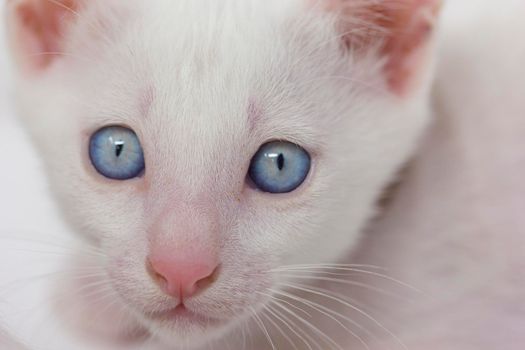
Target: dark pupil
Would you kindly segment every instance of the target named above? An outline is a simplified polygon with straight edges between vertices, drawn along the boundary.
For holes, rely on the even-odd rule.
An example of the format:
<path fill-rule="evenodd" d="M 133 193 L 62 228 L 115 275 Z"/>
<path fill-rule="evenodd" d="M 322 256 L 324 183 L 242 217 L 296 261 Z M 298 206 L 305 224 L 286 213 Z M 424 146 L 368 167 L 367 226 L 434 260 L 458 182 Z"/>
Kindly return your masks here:
<path fill-rule="evenodd" d="M 124 143 L 123 141 L 119 141 L 115 143 L 116 156 L 118 157 L 122 154 L 124 147 Z"/>
<path fill-rule="evenodd" d="M 285 160 L 283 154 L 279 154 L 278 159 L 277 157 L 277 162 L 278 168 L 279 170 L 283 170 L 285 162 Z"/>

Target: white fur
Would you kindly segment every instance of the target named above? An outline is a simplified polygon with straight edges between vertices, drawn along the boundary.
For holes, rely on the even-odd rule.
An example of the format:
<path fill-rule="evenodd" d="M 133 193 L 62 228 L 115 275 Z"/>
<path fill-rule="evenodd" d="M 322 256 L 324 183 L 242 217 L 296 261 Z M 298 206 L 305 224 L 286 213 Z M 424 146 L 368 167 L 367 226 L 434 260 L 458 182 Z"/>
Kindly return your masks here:
<path fill-rule="evenodd" d="M 342 55 L 333 18 L 319 11 L 310 13 L 303 2 L 292 3 L 245 1 L 212 2 L 133 1 L 123 2 L 90 2 L 82 12 L 64 51 L 73 56 L 61 59 L 38 79 L 18 80 L 18 106 L 46 162 L 53 188 L 71 223 L 102 252 L 83 258 L 107 273 L 107 281 L 113 288 L 116 314 L 130 314 L 125 329 L 144 328 L 167 343 L 198 345 L 223 335 L 251 317 L 250 308 L 260 311 L 267 299 L 258 293 L 279 285 L 278 277 L 269 271 L 282 265 L 333 261 L 353 247 L 365 222 L 371 217 L 377 196 L 410 154 L 428 118 L 425 86 L 409 97 L 401 99 L 387 91 L 382 74 L 382 61 L 380 57 L 353 58 Z M 165 309 L 174 303 L 160 292 L 145 272 L 148 232 L 161 212 L 184 203 L 197 212 L 203 200 L 218 213 L 220 229 L 219 243 L 222 268 L 220 279 L 206 293 L 187 302 L 189 308 L 223 320 L 223 325 L 202 330 L 192 325 L 188 328 L 150 321 L 143 313 Z M 315 167 L 306 185 L 294 194 L 273 197 L 246 189 L 244 181 L 251 156 L 261 144 L 274 138 L 297 142 L 312 153 Z M 127 124 L 137 132 L 144 148 L 147 166 L 145 179 L 118 183 L 101 178 L 90 166 L 85 145 L 91 133 L 107 124 Z M 137 102 L 145 90 L 153 89 L 154 99 L 148 116 L 138 114 Z M 246 107 L 252 97 L 264 113 L 250 131 Z M 177 239 L 192 245 L 191 232 L 177 232 Z M 82 303 L 81 295 L 72 295 L 71 302 Z M 141 182 L 149 183 L 144 191 Z"/>
<path fill-rule="evenodd" d="M 82 12 L 66 50 L 71 56 L 62 59 L 41 77 L 18 81 L 18 106 L 46 164 L 53 189 L 72 226 L 98 250 L 88 255 L 83 247 L 72 265 L 89 266 L 107 273 L 115 308 L 95 330 L 113 333 L 143 329 L 154 335 L 154 341 L 195 346 L 219 338 L 236 329 L 250 317 L 249 306 L 261 311 L 267 299 L 256 293 L 280 286 L 281 278 L 268 270 L 290 264 L 333 262 L 354 250 L 362 229 L 374 213 L 374 204 L 380 192 L 410 155 L 429 118 L 427 97 L 432 64 L 423 74 L 425 82 L 417 92 L 403 98 L 391 95 L 381 77 L 382 61 L 374 56 L 348 57 L 341 55 L 333 17 L 308 12 L 299 1 L 286 2 L 230 1 L 219 7 L 214 1 L 157 1 L 153 4 L 136 0 L 125 2 L 91 1 L 86 12 Z M 171 304 L 154 285 L 144 270 L 149 229 L 166 209 L 183 203 L 198 212 L 202 206 L 216 210 L 220 219 L 220 254 L 224 269 L 217 283 L 207 292 L 191 301 L 189 307 L 225 320 L 224 326 L 205 330 L 151 322 L 142 312 Z M 262 143 L 274 138 L 296 141 L 314 154 L 315 169 L 307 183 L 296 193 L 284 196 L 267 196 L 243 187 L 249 159 Z M 146 153 L 147 178 L 119 184 L 100 178 L 90 166 L 86 153 L 87 138 L 93 131 L 109 123 L 127 124 L 139 134 Z M 360 252 L 370 252 L 370 263 L 393 266 L 396 260 L 419 248 L 408 238 L 399 248 L 387 237 L 379 236 L 378 243 L 366 243 Z M 329 328 L 333 321 L 320 316 L 316 323 L 336 341 L 346 345 L 350 334 Z M 249 100 L 254 97 L 264 113 L 251 132 L 246 111 Z M 151 87 L 156 93 L 148 116 L 137 115 L 139 98 Z M 408 281 L 421 286 L 421 280 L 408 278 L 428 256 L 419 256 L 402 266 Z M 82 308 L 77 325 L 91 314 L 81 295 L 73 294 L 67 300 Z M 391 225 L 387 217 L 383 235 L 408 228 L 402 218 Z M 281 348 L 289 346 L 274 330 L 272 334 Z M 129 323 L 110 329 L 124 314 Z M 192 236 L 177 236 L 181 241 L 191 244 Z M 383 330 L 376 324 L 369 324 L 375 334 Z M 348 315 L 370 321 L 350 310 Z M 264 338 L 255 347 L 266 348 Z M 61 289 L 80 290 L 76 285 Z M 391 341 L 391 335 L 377 335 Z M 145 191 L 141 182 L 149 182 Z M 444 99 L 453 102 L 454 95 Z"/>

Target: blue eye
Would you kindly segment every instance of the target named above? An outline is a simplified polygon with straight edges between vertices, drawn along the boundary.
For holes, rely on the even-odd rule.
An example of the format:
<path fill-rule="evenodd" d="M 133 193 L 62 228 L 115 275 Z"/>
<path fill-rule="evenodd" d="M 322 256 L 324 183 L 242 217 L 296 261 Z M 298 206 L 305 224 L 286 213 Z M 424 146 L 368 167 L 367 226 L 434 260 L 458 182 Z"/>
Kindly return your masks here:
<path fill-rule="evenodd" d="M 145 164 L 143 152 L 140 142 L 136 134 L 130 129 L 118 126 L 110 126 L 101 129 L 94 134 L 91 138 L 89 148 L 90 158 L 93 165 L 100 174 L 108 178 L 118 180 L 125 180 L 137 177 L 145 170 Z"/>
<path fill-rule="evenodd" d="M 270 193 L 286 193 L 294 191 L 304 182 L 307 177 L 311 167 L 311 157 L 304 149 L 297 145 L 289 142 L 274 141 L 263 145 L 252 159 L 249 171 L 249 176 L 253 182 L 260 190 Z"/>

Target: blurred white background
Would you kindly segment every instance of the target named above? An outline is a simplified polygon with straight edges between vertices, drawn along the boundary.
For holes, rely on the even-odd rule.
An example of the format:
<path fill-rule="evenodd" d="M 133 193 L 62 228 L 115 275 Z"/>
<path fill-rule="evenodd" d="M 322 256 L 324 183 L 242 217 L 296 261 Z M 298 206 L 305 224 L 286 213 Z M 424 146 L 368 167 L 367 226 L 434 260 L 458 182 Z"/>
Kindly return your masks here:
<path fill-rule="evenodd" d="M 59 229 L 56 212 L 50 199 L 43 173 L 39 161 L 36 156 L 29 139 L 15 115 L 12 103 L 12 91 L 10 84 L 11 69 L 8 60 L 8 53 L 5 41 L 4 0 L 0 4 L 0 138 L 0 233 L 4 233 L 12 230 L 17 231 L 29 230 L 46 231 L 51 231 Z"/>
<path fill-rule="evenodd" d="M 4 10 L 5 0 L 0 0 L 0 320 L 10 331 L 35 344 L 45 344 L 45 336 L 57 336 L 56 332 L 49 332 L 49 325 L 56 329 L 49 317 L 50 313 L 43 305 L 43 298 L 48 297 L 48 283 L 50 279 L 43 275 L 57 269 L 61 255 L 58 248 L 52 249 L 53 237 L 66 237 L 66 230 L 62 225 L 48 190 L 41 165 L 26 134 L 15 115 L 12 103 L 12 89 L 10 85 L 10 77 L 12 73 L 7 57 Z M 45 345 L 40 345 L 37 349 L 47 349 Z"/>
<path fill-rule="evenodd" d="M 0 230 L 5 231 L 11 229 L 35 229 L 39 230 L 50 229 L 55 229 L 54 223 L 56 219 L 49 200 L 42 172 L 28 139 L 15 116 L 11 100 L 12 93 L 9 86 L 11 72 L 8 62 L 7 51 L 5 47 L 4 8 L 4 0 L 0 0 L 0 55 L 0 199 Z"/>
<path fill-rule="evenodd" d="M 25 133 L 20 122 L 16 117 L 12 103 L 12 89 L 10 85 L 10 79 L 12 72 L 9 62 L 5 39 L 4 10 L 5 0 L 0 0 L 0 136 L 0 235 L 2 236 L 24 231 L 39 231 L 52 232 L 62 230 L 54 205 L 50 198 L 43 172 L 39 161 L 36 156 L 29 138 Z M 4 276 L 1 271 L 0 276 Z"/>

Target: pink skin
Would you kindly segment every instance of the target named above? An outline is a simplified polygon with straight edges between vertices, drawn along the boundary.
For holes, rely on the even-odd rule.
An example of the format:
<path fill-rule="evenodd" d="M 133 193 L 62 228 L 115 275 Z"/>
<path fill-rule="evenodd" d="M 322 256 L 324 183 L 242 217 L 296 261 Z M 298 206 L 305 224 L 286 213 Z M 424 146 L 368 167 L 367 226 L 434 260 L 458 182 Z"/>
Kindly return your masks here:
<path fill-rule="evenodd" d="M 374 37 L 380 36 L 379 32 L 374 34 L 374 29 L 369 29 L 370 25 L 376 25 L 379 30 L 387 30 L 396 35 L 389 35 L 385 40 L 382 50 L 387 53 L 389 58 L 384 68 L 390 89 L 400 96 L 411 93 L 415 87 L 419 86 L 418 76 L 412 73 L 421 68 L 415 68 L 427 60 L 423 56 L 429 52 L 421 49 L 433 34 L 433 30 L 442 4 L 442 0 L 410 0 L 397 4 L 393 1 L 393 6 L 382 6 L 372 1 L 353 1 L 329 0 L 324 2 L 324 6 L 330 11 L 340 12 L 342 15 L 340 19 L 340 24 L 342 32 L 355 32 L 357 27 L 355 18 L 356 12 L 361 15 L 362 25 L 369 28 L 364 30 L 365 36 L 355 35 L 349 35 L 344 38 L 345 44 L 353 50 L 358 50 L 372 42 Z M 319 6 L 319 1 L 311 0 L 313 6 Z"/>
<path fill-rule="evenodd" d="M 150 110 L 155 98 L 155 90 L 153 86 L 149 85 L 148 85 L 140 95 L 138 99 L 139 103 L 138 109 L 143 116 L 146 117 L 150 114 L 151 110 Z"/>
<path fill-rule="evenodd" d="M 178 306 L 184 306 L 183 300 L 191 297 L 205 289 L 209 284 L 213 283 L 214 276 L 219 267 L 216 260 L 205 252 L 199 252 L 198 248 L 188 248 L 183 251 L 172 250 L 167 247 L 163 247 L 158 250 L 154 250 L 148 258 L 148 262 L 151 266 L 153 277 L 157 282 L 165 293 L 181 301 Z"/>
<path fill-rule="evenodd" d="M 53 62 L 53 53 L 61 51 L 61 42 L 56 38 L 68 25 L 70 20 L 73 15 L 72 11 L 56 11 L 57 3 L 60 3 L 65 8 L 69 8 L 74 12 L 76 8 L 76 1 L 62 0 L 60 2 L 54 3 L 50 1 L 41 1 L 23 5 L 18 8 L 18 15 L 22 18 L 25 23 L 27 32 L 21 32 L 17 33 L 18 37 L 17 44 L 21 46 L 19 52 L 34 52 L 32 53 L 46 52 L 46 54 L 38 55 L 31 57 L 19 57 L 23 60 L 32 60 L 34 65 L 30 71 L 32 73 L 38 73 L 44 69 Z M 16 2 L 13 0 L 8 0 L 8 2 Z"/>

